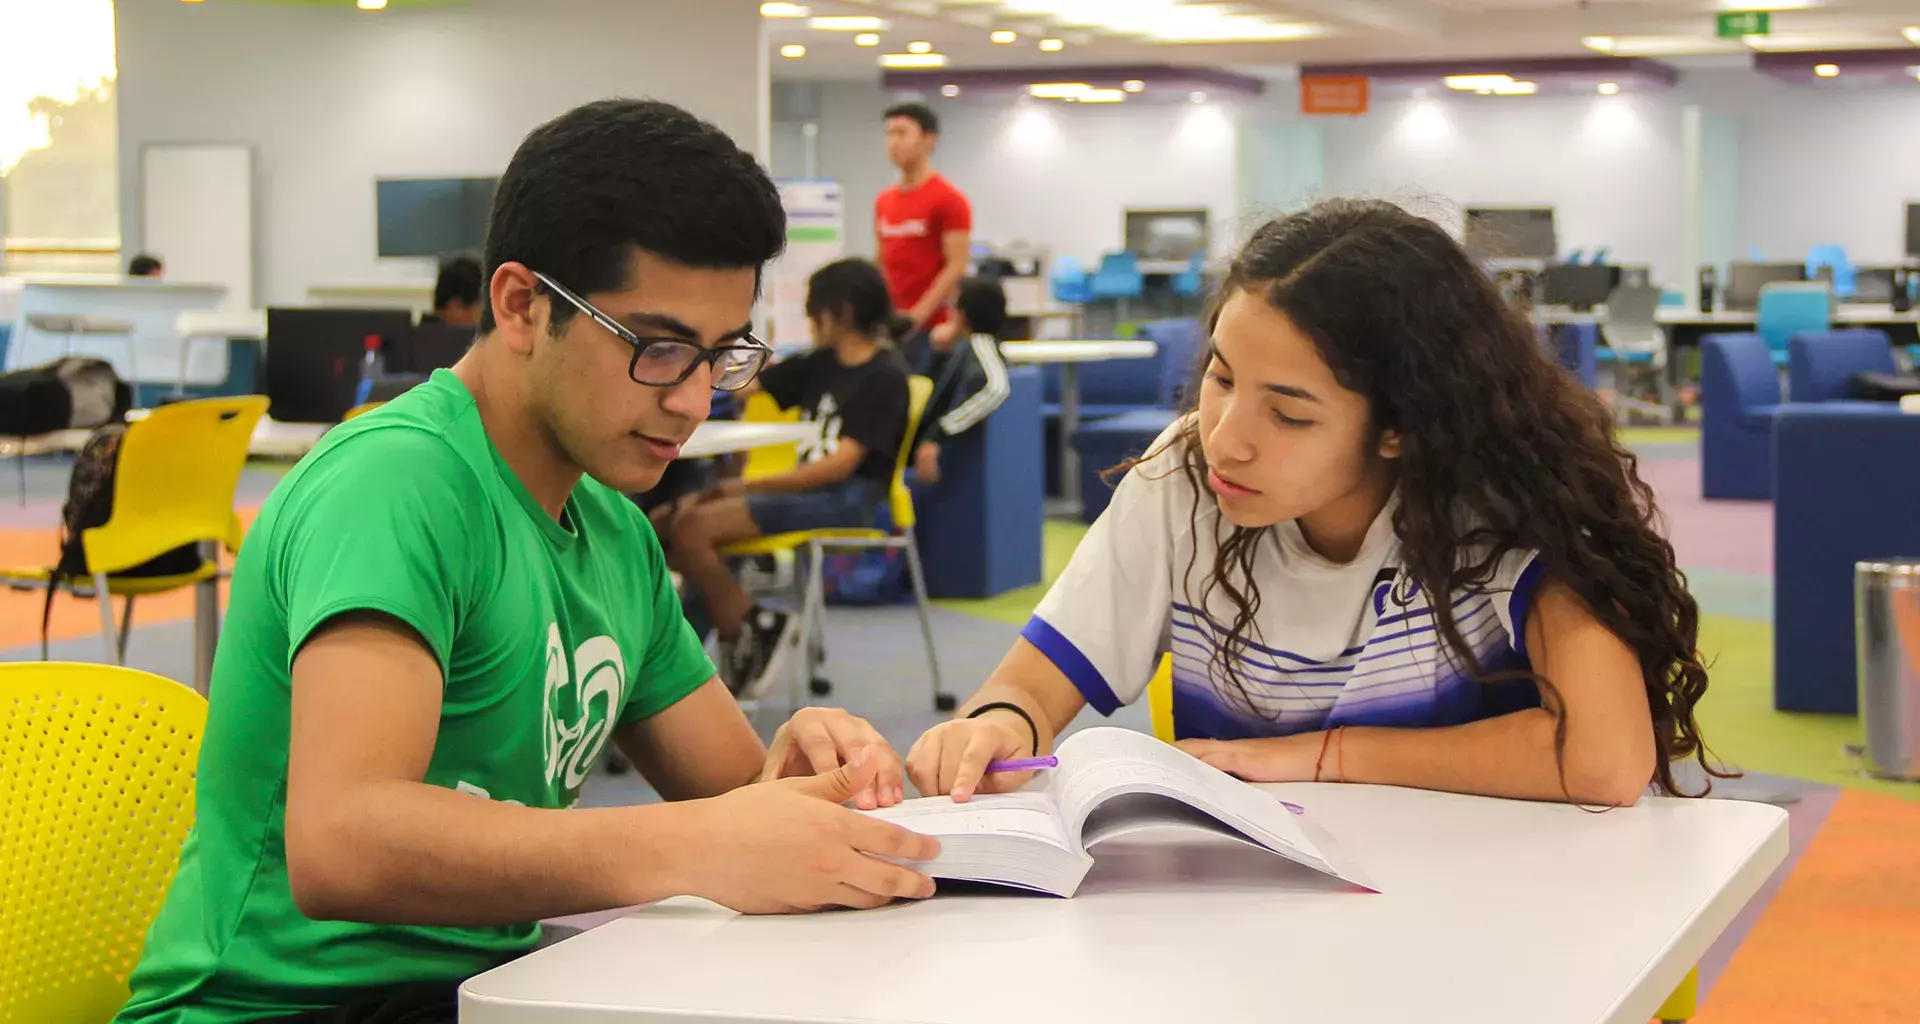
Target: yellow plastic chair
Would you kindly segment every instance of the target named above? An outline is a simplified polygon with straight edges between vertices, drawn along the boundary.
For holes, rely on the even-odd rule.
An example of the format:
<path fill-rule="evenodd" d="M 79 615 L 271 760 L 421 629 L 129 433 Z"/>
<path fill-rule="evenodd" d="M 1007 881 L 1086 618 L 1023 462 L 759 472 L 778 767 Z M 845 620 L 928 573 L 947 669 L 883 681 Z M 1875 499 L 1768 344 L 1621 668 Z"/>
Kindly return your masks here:
<path fill-rule="evenodd" d="M 1171 744 L 1175 738 L 1172 710 L 1172 659 L 1170 655 L 1163 655 L 1154 674 L 1150 680 L 1146 692 L 1154 737 Z M 1655 1018 L 1662 1024 L 1683 1024 L 1695 1016 L 1697 1009 L 1698 970 L 1696 966 L 1657 1012 Z"/>
<path fill-rule="evenodd" d="M 741 476 L 746 480 L 762 479 L 792 470 L 799 465 L 798 443 L 751 448 L 747 453 Z M 756 392 L 747 398 L 740 417 L 743 422 L 761 422 L 765 423 L 796 422 L 801 421 L 801 410 L 797 408 L 782 410 L 772 397 L 762 392 Z"/>
<path fill-rule="evenodd" d="M 911 494 L 904 477 L 915 436 L 933 388 L 932 379 L 917 375 L 909 378 L 909 416 L 890 485 L 889 500 L 895 533 L 868 528 L 833 528 L 771 535 L 722 547 L 721 555 L 732 557 L 806 551 L 806 588 L 801 613 L 799 642 L 801 652 L 795 671 L 792 704 L 801 704 L 800 688 L 810 679 L 816 638 L 824 632 L 825 595 L 821 572 L 826 552 L 833 550 L 878 548 L 902 550 L 907 560 L 931 675 L 934 707 L 941 711 L 950 710 L 957 704 L 954 696 L 943 691 L 915 530 L 916 517 Z"/>
<path fill-rule="evenodd" d="M 91 579 L 60 581 L 59 590 L 99 600 L 103 636 L 111 659 L 124 664 L 135 598 L 195 585 L 219 575 L 218 558 L 206 558 L 191 572 L 164 576 L 128 577 L 114 575 L 187 543 L 220 542 L 237 551 L 245 531 L 233 510 L 234 495 L 255 427 L 269 405 L 266 396 L 237 396 L 179 402 L 154 409 L 146 417 L 129 424 L 122 439 L 114 478 L 111 517 L 101 526 L 86 530 L 82 538 Z M 0 579 L 17 588 L 44 588 L 53 584 L 50 568 L 0 569 Z M 117 633 L 111 604 L 102 594 L 127 598 Z M 43 634 L 42 659 L 48 656 Z"/>
<path fill-rule="evenodd" d="M 184 685 L 147 673 L 110 666 L 57 663 L 0 663 L 0 808 L 0 1009 L 0 1020 L 13 1024 L 100 1024 L 111 1019 L 128 997 L 127 981 L 175 872 L 194 813 L 194 773 L 206 717 L 206 701 Z"/>
<path fill-rule="evenodd" d="M 343 416 L 343 422 L 350 420 L 379 408 L 384 405 L 386 401 L 372 401 L 357 405 L 349 409 Z"/>

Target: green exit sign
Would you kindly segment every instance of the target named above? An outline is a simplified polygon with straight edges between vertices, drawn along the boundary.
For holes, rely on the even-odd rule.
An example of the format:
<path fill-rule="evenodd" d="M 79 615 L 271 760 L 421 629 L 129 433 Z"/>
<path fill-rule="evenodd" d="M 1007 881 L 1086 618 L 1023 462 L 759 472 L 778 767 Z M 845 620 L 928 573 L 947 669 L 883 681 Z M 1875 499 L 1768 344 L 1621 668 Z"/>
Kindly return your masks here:
<path fill-rule="evenodd" d="M 1767 35 L 1770 31 L 1770 13 L 1765 11 L 1724 11 L 1716 14 L 1716 33 L 1719 38 L 1738 38 L 1754 35 Z"/>

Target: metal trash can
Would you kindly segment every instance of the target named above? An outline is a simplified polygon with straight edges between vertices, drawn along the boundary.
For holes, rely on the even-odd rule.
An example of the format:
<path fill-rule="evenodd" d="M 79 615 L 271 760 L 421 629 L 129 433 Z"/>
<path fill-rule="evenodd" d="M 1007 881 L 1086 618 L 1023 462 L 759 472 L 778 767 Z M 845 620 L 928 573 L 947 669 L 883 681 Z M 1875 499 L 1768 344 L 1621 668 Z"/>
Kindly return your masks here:
<path fill-rule="evenodd" d="M 1865 770 L 1876 777 L 1920 781 L 1920 561 L 1905 560 L 1855 563 L 1856 657 L 1859 713 L 1866 742 L 1857 751 L 1865 757 Z"/>

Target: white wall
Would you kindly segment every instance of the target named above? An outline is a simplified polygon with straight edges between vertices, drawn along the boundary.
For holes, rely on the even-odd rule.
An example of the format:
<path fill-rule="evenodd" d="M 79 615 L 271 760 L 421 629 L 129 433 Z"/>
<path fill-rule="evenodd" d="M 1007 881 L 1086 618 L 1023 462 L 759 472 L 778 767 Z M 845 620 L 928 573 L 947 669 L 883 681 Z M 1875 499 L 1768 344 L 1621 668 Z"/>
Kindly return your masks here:
<path fill-rule="evenodd" d="M 1005 244 L 1020 240 L 1089 261 L 1122 246 L 1124 208 L 1208 208 L 1217 252 L 1229 251 L 1236 236 L 1235 112 L 1225 104 L 1141 103 L 1075 107 L 1055 102 L 961 99 L 931 103 L 943 123 L 935 167 L 967 195 L 974 211 L 974 238 Z M 895 99 L 875 86 L 825 82 L 819 86 L 819 176 L 838 180 L 846 190 L 849 253 L 871 255 L 873 247 L 872 203 L 879 191 L 898 179 L 884 153 L 882 113 Z M 778 174 L 799 173 L 776 164 Z"/>
<path fill-rule="evenodd" d="M 608 96 L 649 96 L 676 102 L 713 121 L 751 149 L 759 145 L 766 94 L 757 4 L 751 0 L 471 0 L 459 5 L 395 8 L 372 15 L 346 6 L 245 3 L 182 4 L 175 0 L 118 0 L 120 222 L 128 251 L 139 248 L 139 152 L 143 142 L 238 141 L 256 146 L 259 166 L 258 300 L 272 305 L 304 302 L 310 284 L 431 281 L 431 260 L 376 257 L 373 181 L 382 176 L 498 175 L 527 130 L 579 103 Z"/>
<path fill-rule="evenodd" d="M 1381 102 L 1366 117 L 1325 120 L 1325 190 L 1328 194 L 1376 196 L 1401 201 L 1457 230 L 1465 206 L 1553 206 L 1560 252 L 1607 246 L 1611 263 L 1652 266 L 1656 281 L 1684 282 L 1682 215 L 1683 183 L 1679 105 L 1671 95 L 1521 97 L 1439 96 Z"/>

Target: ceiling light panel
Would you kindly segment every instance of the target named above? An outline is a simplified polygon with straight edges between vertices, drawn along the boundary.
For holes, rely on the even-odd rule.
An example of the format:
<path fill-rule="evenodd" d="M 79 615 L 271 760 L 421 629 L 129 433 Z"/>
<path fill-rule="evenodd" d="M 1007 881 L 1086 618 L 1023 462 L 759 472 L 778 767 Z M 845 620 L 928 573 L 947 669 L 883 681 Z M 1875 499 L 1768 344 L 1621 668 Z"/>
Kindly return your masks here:
<path fill-rule="evenodd" d="M 1175 43 L 1286 41 L 1316 38 L 1327 33 L 1321 25 L 1283 21 L 1243 11 L 1234 5 L 1180 3 L 1176 0 L 1002 0 L 1001 7 L 1008 15 L 1042 17 L 1059 26 L 1081 28 L 1116 35 L 1137 36 L 1152 42 Z"/>

